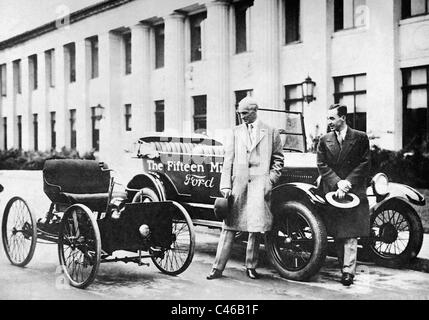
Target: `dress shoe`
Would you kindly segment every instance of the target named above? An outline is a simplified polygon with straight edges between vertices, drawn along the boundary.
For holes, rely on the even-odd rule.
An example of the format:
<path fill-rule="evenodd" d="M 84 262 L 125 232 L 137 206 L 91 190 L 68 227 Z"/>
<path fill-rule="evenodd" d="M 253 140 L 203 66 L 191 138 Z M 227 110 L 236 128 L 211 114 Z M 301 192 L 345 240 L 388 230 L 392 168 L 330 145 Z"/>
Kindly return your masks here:
<path fill-rule="evenodd" d="M 351 286 L 349 285 L 353 284 L 353 280 L 354 276 L 352 274 L 348 273 L 344 273 L 342 274 L 341 283 L 345 286 Z"/>
<path fill-rule="evenodd" d="M 259 278 L 259 274 L 257 273 L 255 269 L 247 268 L 246 270 L 246 274 L 249 278 L 254 280 Z"/>
<path fill-rule="evenodd" d="M 219 270 L 215 268 L 213 268 L 210 273 L 206 278 L 209 280 L 220 278 L 222 277 L 222 271 Z"/>

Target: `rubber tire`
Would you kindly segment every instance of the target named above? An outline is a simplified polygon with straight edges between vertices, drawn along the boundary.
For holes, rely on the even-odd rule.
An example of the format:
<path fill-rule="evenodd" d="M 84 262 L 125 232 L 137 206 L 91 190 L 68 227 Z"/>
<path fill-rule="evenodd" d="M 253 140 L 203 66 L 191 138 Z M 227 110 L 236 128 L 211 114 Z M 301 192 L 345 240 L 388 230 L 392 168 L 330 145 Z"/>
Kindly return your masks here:
<path fill-rule="evenodd" d="M 138 201 L 140 196 L 143 195 L 149 198 L 151 198 L 152 202 L 159 202 L 160 200 L 160 199 L 157 193 L 150 188 L 146 187 L 138 191 L 133 197 L 132 202 L 134 203 L 139 202 L 141 201 Z"/>
<path fill-rule="evenodd" d="M 266 234 L 265 240 L 267 253 L 269 260 L 282 277 L 292 280 L 299 281 L 306 281 L 318 273 L 320 269 L 323 265 L 326 257 L 327 247 L 327 235 L 326 228 L 322 220 L 317 213 L 313 212 L 309 207 L 301 203 L 293 201 L 289 201 L 281 205 L 280 212 L 275 213 L 278 219 L 287 215 L 292 211 L 296 212 L 304 219 L 311 229 L 313 239 L 315 239 L 314 249 L 310 259 L 306 266 L 299 270 L 291 270 L 285 267 L 280 257 L 278 256 L 276 246 L 276 239 L 278 230 L 274 224 L 273 226 L 273 230 Z"/>
<path fill-rule="evenodd" d="M 10 199 L 6 205 L 5 208 L 2 221 L 2 240 L 4 248 L 6 255 L 9 260 L 13 265 L 21 267 L 25 267 L 31 260 L 34 254 L 36 246 L 37 240 L 37 227 L 36 220 L 34 215 L 29 208 L 25 200 L 17 196 Z M 6 230 L 7 226 L 7 222 L 10 212 L 12 206 L 15 201 L 19 201 L 23 202 L 28 211 L 29 212 L 32 226 L 32 235 L 30 247 L 29 251 L 27 255 L 23 261 L 18 263 L 13 260 L 10 255 L 9 249 L 7 243 Z"/>
<path fill-rule="evenodd" d="M 101 238 L 100 233 L 96 219 L 93 217 L 92 212 L 89 208 L 84 205 L 80 204 L 74 204 L 66 209 L 63 216 L 62 220 L 60 224 L 60 228 L 58 238 L 58 251 L 59 261 L 63 271 L 71 286 L 78 288 L 83 289 L 90 285 L 94 280 L 97 274 L 99 267 L 101 259 Z M 94 232 L 95 240 L 95 262 L 89 275 L 85 281 L 81 282 L 77 282 L 72 279 L 69 274 L 63 260 L 64 260 L 63 235 L 64 231 L 65 221 L 69 211 L 73 210 L 75 208 L 79 208 L 85 212 L 89 219 Z"/>
<path fill-rule="evenodd" d="M 414 208 L 404 202 L 396 201 L 392 201 L 381 205 L 370 217 L 370 227 L 379 213 L 386 210 L 394 210 L 402 215 L 406 220 L 408 224 L 410 232 L 409 241 L 405 249 L 401 254 L 391 257 L 387 257 L 380 254 L 375 250 L 371 238 L 364 240 L 364 251 L 369 253 L 371 260 L 377 264 L 385 267 L 394 268 L 400 268 L 409 263 L 412 259 L 416 258 L 421 249 L 423 242 L 424 231 L 421 220 Z"/>

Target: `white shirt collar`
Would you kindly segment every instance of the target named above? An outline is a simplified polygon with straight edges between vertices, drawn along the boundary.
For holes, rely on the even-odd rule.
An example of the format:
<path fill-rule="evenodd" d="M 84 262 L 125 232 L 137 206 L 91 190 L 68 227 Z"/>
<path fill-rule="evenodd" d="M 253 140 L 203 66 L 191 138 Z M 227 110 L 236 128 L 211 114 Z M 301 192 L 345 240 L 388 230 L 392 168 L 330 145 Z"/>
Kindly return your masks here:
<path fill-rule="evenodd" d="M 259 119 L 258 118 L 253 122 L 249 124 L 250 126 L 250 124 L 254 127 L 252 128 L 257 128 L 259 125 Z"/>
<path fill-rule="evenodd" d="M 348 127 L 346 124 L 345 127 L 341 130 L 338 132 L 339 131 L 335 131 L 337 135 L 340 134 L 344 141 L 347 131 Z"/>

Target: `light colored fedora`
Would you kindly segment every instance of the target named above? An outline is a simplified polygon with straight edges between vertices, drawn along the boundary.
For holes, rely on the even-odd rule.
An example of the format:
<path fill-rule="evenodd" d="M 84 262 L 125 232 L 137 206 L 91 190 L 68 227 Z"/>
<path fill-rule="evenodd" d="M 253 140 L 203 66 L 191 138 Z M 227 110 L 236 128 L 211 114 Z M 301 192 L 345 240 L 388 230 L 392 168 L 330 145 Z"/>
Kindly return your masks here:
<path fill-rule="evenodd" d="M 360 200 L 355 194 L 351 193 L 347 193 L 344 199 L 340 199 L 335 196 L 336 192 L 332 190 L 332 192 L 327 193 L 325 197 L 328 203 L 338 208 L 345 209 L 350 209 L 356 207 L 360 204 Z"/>

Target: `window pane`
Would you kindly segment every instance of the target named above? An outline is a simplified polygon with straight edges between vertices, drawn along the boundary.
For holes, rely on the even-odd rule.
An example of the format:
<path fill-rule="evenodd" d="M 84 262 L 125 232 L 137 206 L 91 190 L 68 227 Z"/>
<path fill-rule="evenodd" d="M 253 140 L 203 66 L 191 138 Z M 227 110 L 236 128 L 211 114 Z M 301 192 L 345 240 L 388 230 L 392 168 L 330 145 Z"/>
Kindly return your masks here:
<path fill-rule="evenodd" d="M 164 49 L 165 43 L 164 45 L 165 39 L 165 28 L 163 24 L 158 26 L 157 25 L 154 29 L 155 35 L 155 66 L 156 68 L 160 68 L 164 67 Z"/>
<path fill-rule="evenodd" d="M 423 68 L 419 69 L 412 69 L 410 73 L 410 78 L 408 84 L 412 85 L 425 84 L 427 83 L 427 72 L 426 68 Z"/>
<path fill-rule="evenodd" d="M 128 34 L 124 34 L 123 39 L 124 43 L 125 57 L 125 74 L 130 74 L 131 72 L 131 44 L 131 33 L 126 33 Z"/>
<path fill-rule="evenodd" d="M 353 0 L 344 0 L 343 22 L 344 24 L 343 28 L 345 29 L 354 27 L 353 26 L 354 20 L 354 11 Z"/>
<path fill-rule="evenodd" d="M 236 6 L 235 9 L 235 17 L 236 39 L 236 53 L 239 53 L 244 52 L 247 50 L 246 35 L 246 15 L 247 7 L 243 6 Z"/>
<path fill-rule="evenodd" d="M 366 6 L 366 0 L 354 0 L 354 27 L 366 26 L 366 15 L 368 14 Z"/>
<path fill-rule="evenodd" d="M 4 65 L 0 65 L 0 83 L 1 81 L 0 88 L 0 95 L 5 96 L 6 96 L 7 92 L 7 85 L 6 78 L 7 80 L 6 69 L 6 64 L 2 64 Z"/>
<path fill-rule="evenodd" d="M 360 75 L 362 76 L 357 76 L 355 77 L 356 85 L 355 90 L 358 91 L 362 90 L 366 90 L 366 75 Z"/>
<path fill-rule="evenodd" d="M 411 3 L 411 15 L 415 15 L 424 14 L 426 11 L 426 0 L 412 0 Z"/>
<path fill-rule="evenodd" d="M 354 77 L 346 77 L 342 78 L 337 78 L 335 79 L 336 85 L 335 92 L 338 93 L 345 92 L 349 92 L 354 91 Z"/>
<path fill-rule="evenodd" d="M 302 98 L 302 90 L 301 85 L 298 85 L 294 86 L 287 86 L 286 89 L 286 98 L 287 100 L 292 99 L 298 99 Z"/>
<path fill-rule="evenodd" d="M 356 112 L 362 112 L 366 113 L 367 111 L 367 109 L 366 94 L 359 94 L 361 95 L 356 95 Z"/>
<path fill-rule="evenodd" d="M 346 95 L 348 96 L 343 96 L 339 99 L 339 103 L 343 104 L 347 106 L 347 110 L 348 114 L 354 113 L 354 96 L 352 95 Z"/>
<path fill-rule="evenodd" d="M 300 26 L 299 24 L 300 20 L 300 0 L 288 0 L 284 2 L 285 4 L 285 13 L 286 43 L 294 42 L 300 40 L 300 34 L 299 30 Z"/>
<path fill-rule="evenodd" d="M 414 109 L 427 108 L 427 90 L 425 89 L 416 89 L 407 94 L 407 103 L 406 108 L 409 109 Z"/>
<path fill-rule="evenodd" d="M 202 56 L 202 48 L 201 29 L 201 25 L 203 20 L 207 18 L 207 14 L 208 13 L 204 12 L 203 13 L 197 14 L 190 17 L 191 39 L 191 61 L 194 61 L 201 60 Z"/>
<path fill-rule="evenodd" d="M 334 22 L 335 26 L 334 27 L 334 31 L 340 30 L 343 29 L 344 26 L 343 19 L 344 5 L 343 0 L 335 0 L 334 5 L 334 14 L 335 14 L 334 18 Z"/>

